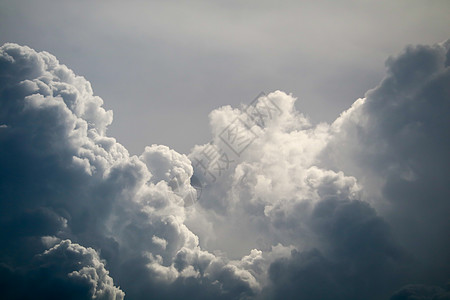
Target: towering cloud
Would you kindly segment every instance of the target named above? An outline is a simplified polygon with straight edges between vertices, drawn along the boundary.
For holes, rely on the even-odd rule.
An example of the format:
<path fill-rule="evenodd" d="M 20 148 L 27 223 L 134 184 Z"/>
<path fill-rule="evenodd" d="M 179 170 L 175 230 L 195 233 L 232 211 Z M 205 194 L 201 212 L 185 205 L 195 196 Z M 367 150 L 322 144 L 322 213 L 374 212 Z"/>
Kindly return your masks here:
<path fill-rule="evenodd" d="M 76 75 L 47 52 L 36 53 L 33 49 L 12 44 L 1 46 L 0 65 L 0 90 L 1 182 L 0 221 L 2 230 L 0 238 L 1 273 L 4 291 L 11 298 L 23 298 L 21 286 L 26 286 L 30 294 L 63 298 L 70 294 L 75 298 L 123 298 L 123 292 L 113 285 L 118 283 L 131 298 L 146 298 L 149 293 L 154 293 L 159 298 L 173 298 L 176 294 L 192 293 L 201 286 L 206 296 L 237 295 L 251 293 L 256 283 L 252 275 L 236 266 L 228 264 L 228 260 L 201 250 L 198 246 L 198 238 L 184 224 L 183 193 L 192 192 L 189 182 L 193 170 L 187 157 L 161 146 L 148 147 L 140 157 L 130 156 L 125 148 L 105 134 L 107 125 L 112 122 L 112 113 L 102 107 L 103 101 L 94 95 L 88 81 Z M 172 177 L 176 177 L 180 183 L 175 194 L 169 184 Z"/>
<path fill-rule="evenodd" d="M 450 146 L 448 137 L 450 130 L 450 51 L 450 41 L 432 46 L 409 47 L 397 57 L 392 57 L 387 61 L 388 73 L 379 86 L 367 93 L 365 99 L 360 99 L 337 119 L 332 126 L 333 137 L 324 152 L 329 161 L 334 167 L 347 173 L 357 176 L 366 188 L 366 199 L 372 202 L 390 223 L 396 234 L 396 239 L 403 244 L 416 262 L 414 276 L 415 280 L 447 280 L 450 273 L 450 242 L 448 238 L 450 227 L 450 179 L 448 175 Z"/>
<path fill-rule="evenodd" d="M 5 44 L 0 49 L 0 253 L 0 286 L 6 298 L 139 299 L 377 299 L 448 298 L 444 286 L 450 275 L 449 218 L 448 140 L 450 91 L 449 42 L 432 46 L 409 47 L 402 54 L 387 61 L 387 76 L 377 87 L 358 100 L 332 124 L 313 125 L 295 109 L 295 98 L 280 91 L 264 95 L 239 108 L 223 107 L 210 113 L 212 140 L 209 144 L 195 146 L 187 157 L 161 145 L 148 146 L 140 156 L 130 156 L 126 149 L 106 133 L 113 113 L 104 109 L 102 99 L 94 95 L 89 82 L 74 73 L 50 54 L 14 44 Z"/>

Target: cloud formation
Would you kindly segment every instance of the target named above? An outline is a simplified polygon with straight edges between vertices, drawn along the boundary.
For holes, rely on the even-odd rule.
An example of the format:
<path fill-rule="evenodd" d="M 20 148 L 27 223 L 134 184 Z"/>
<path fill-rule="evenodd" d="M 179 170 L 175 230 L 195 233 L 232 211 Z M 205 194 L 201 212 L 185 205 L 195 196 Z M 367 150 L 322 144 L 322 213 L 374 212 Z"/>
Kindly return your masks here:
<path fill-rule="evenodd" d="M 0 49 L 0 189 L 0 287 L 8 298 L 18 299 L 32 295 L 39 298 L 106 299 L 145 299 L 151 296 L 158 299 L 387 299 L 410 299 L 416 295 L 427 297 L 446 297 L 444 286 L 450 273 L 449 219 L 448 144 L 450 89 L 450 42 L 429 46 L 409 47 L 399 55 L 388 59 L 386 78 L 331 124 L 312 125 L 306 117 L 295 109 L 295 98 L 279 90 L 239 108 L 222 107 L 210 113 L 211 143 L 195 146 L 187 157 L 161 145 L 148 146 L 140 156 L 130 156 L 126 149 L 106 133 L 113 113 L 103 108 L 103 100 L 94 94 L 89 82 L 71 71 L 50 54 L 14 44 L 5 44 Z M 198 185 L 203 185 L 201 197 L 198 193 Z"/>
<path fill-rule="evenodd" d="M 151 293 L 163 298 L 198 289 L 196 278 L 201 278 L 209 297 L 215 293 L 219 295 L 250 293 L 255 281 L 247 272 L 229 264 L 226 259 L 201 250 L 198 246 L 198 238 L 183 223 L 185 217 L 182 193 L 193 190 L 189 184 L 192 168 L 187 157 L 162 146 L 149 146 L 140 157 L 132 156 L 115 139 L 105 135 L 107 125 L 112 122 L 112 112 L 102 108 L 103 101 L 93 93 L 89 82 L 58 62 L 55 57 L 45 52 L 38 53 L 31 49 L 13 44 L 5 44 L 1 49 L 1 149 L 1 227 L 7 229 L 1 232 L 1 244 L 2 276 L 12 282 L 5 287 L 13 299 L 22 297 L 14 291 L 23 283 L 19 279 L 35 272 L 45 272 L 46 264 L 34 266 L 28 262 L 40 256 L 54 258 L 51 272 L 59 278 L 49 286 L 57 297 L 62 297 L 73 288 L 80 291 L 74 298 L 98 297 L 119 298 L 124 294 L 112 283 L 125 287 L 126 294 L 133 298 L 142 298 Z M 99 253 L 108 271 L 74 253 Z M 185 187 L 174 193 L 169 183 L 175 175 Z M 72 253 L 65 256 L 63 249 Z M 77 268 L 69 267 L 76 262 Z M 220 278 L 221 284 L 214 283 Z"/>
<path fill-rule="evenodd" d="M 409 47 L 397 57 L 392 57 L 387 60 L 388 73 L 379 86 L 367 93 L 365 98 L 357 101 L 332 124 L 333 137 L 324 152 L 329 163 L 340 170 L 358 177 L 366 189 L 366 197 L 384 216 L 395 231 L 397 240 L 401 242 L 421 265 L 416 271 L 419 281 L 432 278 L 444 278 L 450 274 L 450 242 L 448 238 L 450 223 L 448 216 L 450 209 L 450 183 L 448 173 L 450 144 L 447 139 L 450 128 L 450 86 L 450 42 L 443 43 L 431 46 Z"/>

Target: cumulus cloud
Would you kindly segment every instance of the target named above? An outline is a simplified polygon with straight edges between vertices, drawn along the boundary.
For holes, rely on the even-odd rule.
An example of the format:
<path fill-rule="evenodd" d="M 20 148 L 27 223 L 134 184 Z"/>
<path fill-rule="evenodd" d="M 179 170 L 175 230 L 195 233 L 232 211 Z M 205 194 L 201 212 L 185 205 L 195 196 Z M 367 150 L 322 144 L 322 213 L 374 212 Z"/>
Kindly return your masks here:
<path fill-rule="evenodd" d="M 387 60 L 387 75 L 379 86 L 367 92 L 365 98 L 357 101 L 332 124 L 332 138 L 324 153 L 328 164 L 335 168 L 358 177 L 365 187 L 367 200 L 372 202 L 389 222 L 395 232 L 397 238 L 409 251 L 417 262 L 415 280 L 423 280 L 433 278 L 446 278 L 450 274 L 449 263 L 450 244 L 448 238 L 450 223 L 448 216 L 450 208 L 450 183 L 448 173 L 448 154 L 450 150 L 448 135 L 450 128 L 450 95 L 449 42 L 429 46 L 408 47 L 403 53 Z"/>
<path fill-rule="evenodd" d="M 48 295 L 64 298 L 66 294 L 85 287 L 75 298 L 123 297 L 123 293 L 113 283 L 121 286 L 127 295 L 133 298 L 145 298 L 148 293 L 154 293 L 162 298 L 171 298 L 174 293 L 197 288 L 192 281 L 203 280 L 204 289 L 218 294 L 237 295 L 253 291 L 249 285 L 255 283 L 252 277 L 226 260 L 198 248 L 198 238 L 184 224 L 183 194 L 196 191 L 188 184 L 193 169 L 187 157 L 162 146 L 149 146 L 140 157 L 130 156 L 125 148 L 106 134 L 107 125 L 112 122 L 112 112 L 104 109 L 102 99 L 94 95 L 89 82 L 74 73 L 50 54 L 14 44 L 5 44 L 0 51 L 1 135 L 1 228 L 9 228 L 1 233 L 2 278 L 12 283 L 4 287 L 10 295 L 15 295 L 18 284 L 36 272 L 50 272 L 57 277 L 57 281 L 41 282 L 48 287 Z M 47 264 L 30 266 L 28 262 L 41 257 L 52 257 L 52 269 L 48 271 Z M 174 262 L 185 250 L 193 257 L 177 269 Z M 83 254 L 100 255 L 88 263 Z M 39 286 L 41 277 L 35 277 L 33 287 Z M 176 192 L 171 180 L 177 178 Z M 77 263 L 81 268 L 69 267 Z M 170 285 L 177 285 L 178 289 L 171 289 Z M 99 260 L 104 260 L 107 270 Z M 59 282 L 65 288 L 58 288 Z"/>
<path fill-rule="evenodd" d="M 11 299 L 33 295 L 38 298 L 111 299 L 145 299 L 151 296 L 158 299 L 387 299 L 406 299 L 445 296 L 445 289 L 435 287 L 447 282 L 450 268 L 448 234 L 449 183 L 447 174 L 449 91 L 449 42 L 431 46 L 408 47 L 400 56 L 387 59 L 387 77 L 331 124 L 312 124 L 295 107 L 296 98 L 281 91 L 259 96 L 252 102 L 239 108 L 221 107 L 210 113 L 211 143 L 195 146 L 187 156 L 161 145 L 149 145 L 140 156 L 130 156 L 127 150 L 106 132 L 113 113 L 103 108 L 103 100 L 94 94 L 88 81 L 74 73 L 50 54 L 14 44 L 5 44 L 0 49 L 0 226 L 7 229 L 0 232 L 0 274 L 2 291 Z"/>
<path fill-rule="evenodd" d="M 3 263 L 0 268 L 2 283 L 2 293 L 4 298 L 11 299 L 51 299 L 55 298 L 74 299 L 111 299 L 113 300 L 124 299 L 124 292 L 114 285 L 113 280 L 106 269 L 103 261 L 99 258 L 98 254 L 94 249 L 81 246 L 73 243 L 69 240 L 64 240 L 53 247 L 34 257 L 27 265 L 21 266 L 9 266 Z"/>
<path fill-rule="evenodd" d="M 446 289 L 437 286 L 417 285 L 407 285 L 395 293 L 389 300 L 402 300 L 425 299 L 438 299 L 443 300 L 450 299 L 450 290 L 448 284 Z"/>
<path fill-rule="evenodd" d="M 213 142 L 226 152 L 229 146 L 220 135 L 238 118 L 258 137 L 238 156 L 227 153 L 236 161 L 210 189 L 206 189 L 199 204 L 209 212 L 206 223 L 211 225 L 194 230 L 207 247 L 225 249 L 232 255 L 242 255 L 242 249 L 269 249 L 272 244 L 294 245 L 297 249 L 290 257 L 274 262 L 269 270 L 270 284 L 267 289 L 273 299 L 279 294 L 296 298 L 302 296 L 308 299 L 385 299 L 400 285 L 410 282 L 433 282 L 438 285 L 448 280 L 448 273 L 449 196 L 447 169 L 449 118 L 449 42 L 429 46 L 408 47 L 402 54 L 387 59 L 387 75 L 379 86 L 368 92 L 364 99 L 359 99 L 333 123 L 313 126 L 293 108 L 294 98 L 281 92 L 272 93 L 260 99 L 260 104 L 238 110 L 225 107 L 211 113 L 210 117 L 213 136 L 219 137 Z M 207 146 L 194 148 L 191 159 L 209 160 L 204 153 Z M 193 173 L 201 176 L 207 174 L 202 165 L 198 164 Z M 261 107 L 273 103 L 272 115 Z M 213 162 L 208 171 L 215 172 Z"/>
<path fill-rule="evenodd" d="M 276 92 L 260 99 L 281 108 L 281 113 L 271 116 L 255 106 L 238 110 L 225 107 L 211 113 L 212 130 L 220 136 L 223 128 L 237 118 L 248 124 L 248 128 L 258 136 L 240 156 L 234 155 L 235 163 L 220 175 L 220 180 L 210 182 L 199 202 L 200 208 L 206 210 L 204 222 L 212 226 L 194 229 L 207 249 L 220 248 L 236 258 L 255 247 L 269 253 L 273 244 L 292 248 L 288 255 L 274 259 L 266 266 L 268 271 L 259 279 L 265 283 L 261 297 L 271 299 L 279 298 L 288 299 L 375 299 L 398 284 L 397 277 L 402 274 L 401 266 L 407 259 L 401 247 L 393 238 L 389 226 L 367 202 L 362 201 L 362 189 L 355 177 L 347 176 L 343 173 L 318 167 L 318 156 L 325 148 L 330 138 L 330 129 L 328 125 L 312 126 L 305 117 L 294 111 L 294 97 L 281 92 Z M 193 161 L 200 159 L 206 162 L 208 158 L 204 153 L 208 144 L 194 149 L 190 156 Z M 206 181 L 204 165 L 197 165 L 193 172 Z M 223 139 L 216 139 L 218 147 L 231 156 Z M 213 161 L 207 172 L 215 172 Z M 199 215 L 195 214 L 194 219 L 199 220 Z M 258 118 L 253 117 L 256 113 L 260 114 Z M 262 123 L 259 117 L 266 118 Z M 195 221 L 187 219 L 188 224 Z M 252 110 L 251 114 L 243 113 Z"/>

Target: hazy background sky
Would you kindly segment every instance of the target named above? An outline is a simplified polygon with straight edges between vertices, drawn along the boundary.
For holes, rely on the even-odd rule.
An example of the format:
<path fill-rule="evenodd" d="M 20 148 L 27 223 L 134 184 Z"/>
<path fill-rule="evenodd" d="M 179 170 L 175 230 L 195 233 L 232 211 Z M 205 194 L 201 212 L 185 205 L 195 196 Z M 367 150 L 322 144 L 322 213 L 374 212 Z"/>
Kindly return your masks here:
<path fill-rule="evenodd" d="M 13 42 L 29 46 L 39 51 L 49 51 L 78 74 L 85 76 L 92 84 L 95 94 L 106 100 L 106 108 L 114 110 L 114 121 L 108 132 L 135 154 L 141 153 L 145 145 L 164 144 L 186 154 L 195 144 L 207 142 L 210 138 L 208 127 L 208 113 L 217 107 L 249 102 L 261 91 L 269 92 L 278 89 L 291 93 L 300 99 L 296 104 L 297 108 L 311 118 L 314 123 L 333 120 L 356 99 L 378 84 L 384 73 L 384 62 L 389 55 L 400 52 L 406 44 L 430 44 L 448 39 L 450 24 L 450 1 L 315 1 L 311 3 L 304 1 L 93 1 L 50 1 L 0 0 L 0 43 Z"/>

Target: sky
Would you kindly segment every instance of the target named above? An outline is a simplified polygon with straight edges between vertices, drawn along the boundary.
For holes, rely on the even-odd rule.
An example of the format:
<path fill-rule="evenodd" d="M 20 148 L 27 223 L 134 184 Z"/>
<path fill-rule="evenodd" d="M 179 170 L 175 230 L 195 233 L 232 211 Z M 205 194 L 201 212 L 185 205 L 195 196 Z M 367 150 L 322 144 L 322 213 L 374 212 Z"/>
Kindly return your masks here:
<path fill-rule="evenodd" d="M 430 44 L 445 40 L 448 36 L 450 6 L 447 1 L 293 1 L 87 1 L 48 1 L 0 0 L 0 43 L 13 42 L 41 51 L 49 51 L 77 73 L 87 78 L 93 85 L 95 94 L 107 100 L 106 107 L 113 110 L 115 122 L 109 127 L 109 133 L 118 139 L 132 154 L 140 154 L 146 146 L 154 143 L 167 145 L 182 153 L 188 153 L 194 145 L 207 142 L 211 137 L 208 127 L 208 113 L 217 107 L 251 102 L 260 92 L 269 92 L 279 89 L 299 97 L 296 106 L 315 123 L 332 121 L 354 101 L 379 83 L 385 72 L 384 63 L 389 56 L 401 51 L 406 44 Z"/>
<path fill-rule="evenodd" d="M 441 300 L 450 299 L 450 179 L 448 175 L 450 146 L 450 40 L 448 34 L 450 5 L 443 1 L 351 2 L 237 2 L 166 2 L 0 1 L 0 291 L 2 299 L 217 299 L 262 300 L 283 299 L 332 300 Z"/>

